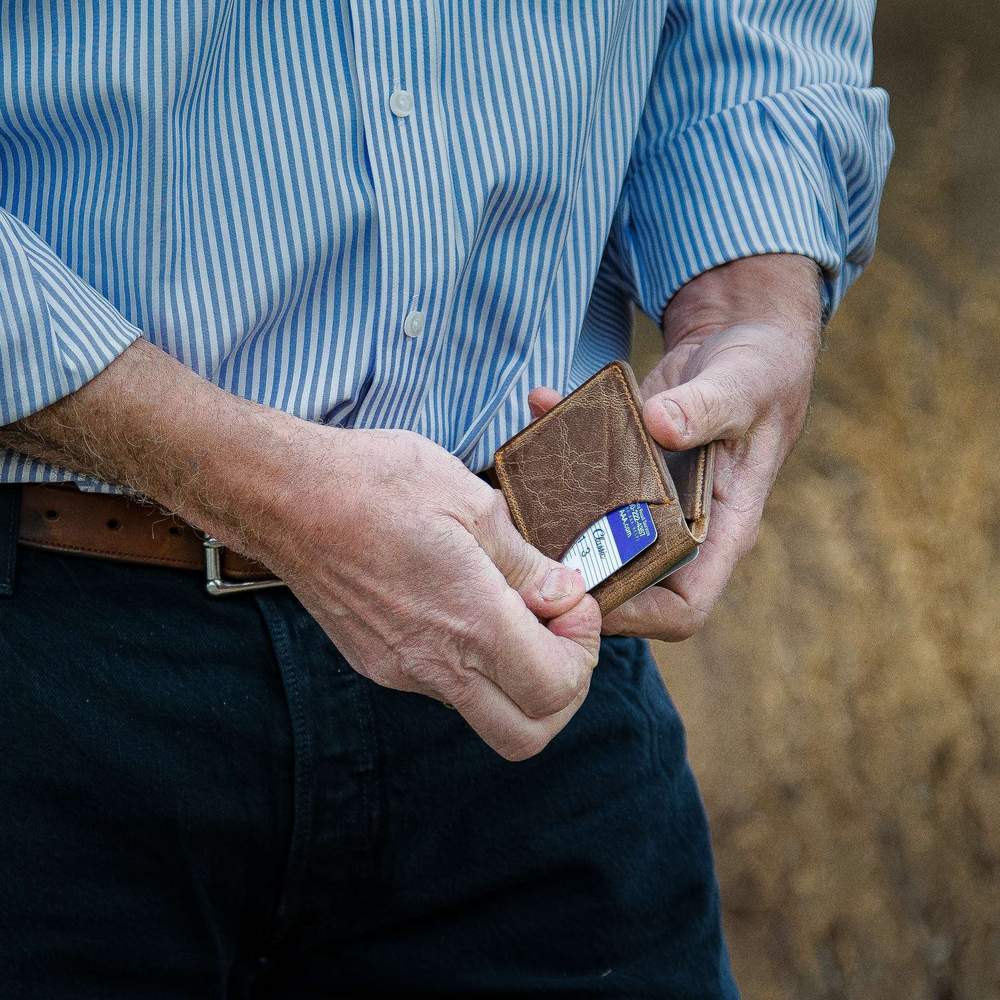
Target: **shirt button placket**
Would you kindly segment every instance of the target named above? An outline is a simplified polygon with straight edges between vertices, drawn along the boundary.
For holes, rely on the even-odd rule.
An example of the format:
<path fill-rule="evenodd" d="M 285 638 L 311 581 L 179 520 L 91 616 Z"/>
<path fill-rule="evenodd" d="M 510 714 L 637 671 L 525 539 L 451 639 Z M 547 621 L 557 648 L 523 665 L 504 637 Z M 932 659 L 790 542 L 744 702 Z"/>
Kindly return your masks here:
<path fill-rule="evenodd" d="M 406 89 L 397 87 L 390 95 L 388 103 L 391 111 L 397 118 L 408 118 L 414 109 L 414 100 L 410 91 Z M 412 339 L 419 337 L 424 330 L 424 314 L 418 310 L 412 310 L 406 316 L 403 323 L 403 331 L 406 336 Z"/>
<path fill-rule="evenodd" d="M 419 5 L 394 5 L 385 0 L 354 0 L 356 60 L 366 142 L 381 239 L 379 253 L 379 299 L 387 335 L 373 345 L 372 377 L 364 400 L 358 406 L 359 423 L 391 420 L 395 426 L 408 426 L 416 422 L 438 344 L 430 332 L 440 333 L 439 303 L 442 293 L 434 284 L 442 279 L 448 266 L 447 235 L 439 210 L 426 211 L 428 198 L 440 198 L 449 180 L 447 164 L 429 153 L 441 143 L 436 116 L 434 67 L 438 65 L 439 27 L 434 15 L 426 19 Z M 397 47 L 403 34 L 411 40 L 405 49 Z M 408 31 L 402 33 L 399 18 L 409 19 Z"/>

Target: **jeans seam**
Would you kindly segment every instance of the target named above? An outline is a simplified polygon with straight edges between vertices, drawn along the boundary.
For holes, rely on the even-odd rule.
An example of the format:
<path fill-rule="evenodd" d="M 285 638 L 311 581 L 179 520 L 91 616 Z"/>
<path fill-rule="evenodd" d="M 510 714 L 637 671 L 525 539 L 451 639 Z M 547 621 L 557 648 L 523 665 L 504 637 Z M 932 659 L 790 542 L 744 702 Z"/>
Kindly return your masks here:
<path fill-rule="evenodd" d="M 293 745 L 293 805 L 292 828 L 281 897 L 278 904 L 271 941 L 272 946 L 279 943 L 288 930 L 293 912 L 298 903 L 301 883 L 305 867 L 305 855 L 312 836 L 313 798 L 312 792 L 313 748 L 304 704 L 300 677 L 290 656 L 291 644 L 286 625 L 280 618 L 272 602 L 258 596 L 257 601 L 269 631 L 281 674 L 290 716 Z"/>
<path fill-rule="evenodd" d="M 354 705 L 361 745 L 360 771 L 363 776 L 359 782 L 363 814 L 367 823 L 366 838 L 368 846 L 369 862 L 374 866 L 378 851 L 379 835 L 382 820 L 379 757 L 379 744 L 370 689 L 366 689 L 361 676 L 355 676 L 352 688 L 352 701 Z"/>

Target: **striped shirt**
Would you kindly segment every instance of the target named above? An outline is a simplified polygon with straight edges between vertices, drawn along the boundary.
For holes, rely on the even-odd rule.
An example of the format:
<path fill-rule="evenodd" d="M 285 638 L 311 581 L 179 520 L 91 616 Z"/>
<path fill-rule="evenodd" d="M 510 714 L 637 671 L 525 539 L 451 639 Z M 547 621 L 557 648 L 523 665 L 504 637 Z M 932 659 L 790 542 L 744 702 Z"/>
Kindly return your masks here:
<path fill-rule="evenodd" d="M 410 428 L 436 441 L 477 471 L 489 464 L 494 448 L 528 421 L 527 391 L 543 383 L 565 392 L 629 349 L 633 303 L 657 317 L 682 283 L 723 261 L 771 251 L 803 253 L 821 263 L 831 310 L 873 253 L 879 197 L 891 151 L 886 94 L 870 87 L 872 0 L 412 0 L 4 0 L 0 5 L 0 425 L 53 403 L 94 377 L 136 338 L 145 337 L 223 389 L 299 416 L 344 427 Z M 12 452 L 0 452 L 0 483 L 78 478 Z"/>

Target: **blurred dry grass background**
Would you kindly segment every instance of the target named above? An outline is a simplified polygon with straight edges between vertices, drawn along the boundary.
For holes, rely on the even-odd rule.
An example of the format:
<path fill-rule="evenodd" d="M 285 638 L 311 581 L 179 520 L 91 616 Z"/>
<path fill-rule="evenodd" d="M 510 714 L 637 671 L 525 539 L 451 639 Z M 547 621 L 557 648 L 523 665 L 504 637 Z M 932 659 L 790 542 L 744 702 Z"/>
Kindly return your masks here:
<path fill-rule="evenodd" d="M 666 679 L 687 721 L 691 757 L 712 818 L 728 933 L 736 971 L 748 1000 L 868 999 L 989 1000 L 1000 997 L 1000 324 L 1000 77 L 996 2 L 883 0 L 879 13 L 879 82 L 891 89 L 898 153 L 883 210 L 880 254 L 831 325 L 809 426 L 778 483 L 756 549 L 737 572 L 730 590 L 705 632 L 687 644 L 657 648 Z M 637 341 L 637 366 L 651 364 L 655 336 L 647 325 Z"/>

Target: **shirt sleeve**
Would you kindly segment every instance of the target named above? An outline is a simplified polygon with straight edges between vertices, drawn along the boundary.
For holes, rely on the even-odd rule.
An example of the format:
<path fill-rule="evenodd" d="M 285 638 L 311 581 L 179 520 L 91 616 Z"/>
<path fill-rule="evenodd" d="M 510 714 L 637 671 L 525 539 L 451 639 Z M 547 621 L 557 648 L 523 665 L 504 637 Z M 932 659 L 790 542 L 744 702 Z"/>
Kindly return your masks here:
<path fill-rule="evenodd" d="M 797 253 L 815 259 L 824 271 L 824 308 L 828 316 L 874 253 L 878 205 L 893 146 L 888 124 L 888 98 L 884 91 L 871 86 L 873 0 L 674 0 L 664 27 L 622 201 L 621 231 L 637 302 L 656 319 L 677 290 L 696 275 L 733 259 L 773 252 Z"/>
<path fill-rule="evenodd" d="M 15 422 L 71 393 L 96 376 L 142 334 L 119 313 L 110 302 L 63 263 L 47 244 L 19 219 L 0 209 L 0 425 Z"/>

